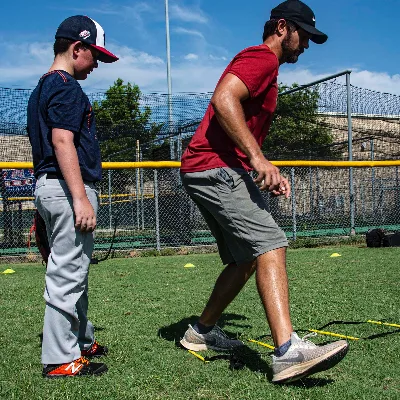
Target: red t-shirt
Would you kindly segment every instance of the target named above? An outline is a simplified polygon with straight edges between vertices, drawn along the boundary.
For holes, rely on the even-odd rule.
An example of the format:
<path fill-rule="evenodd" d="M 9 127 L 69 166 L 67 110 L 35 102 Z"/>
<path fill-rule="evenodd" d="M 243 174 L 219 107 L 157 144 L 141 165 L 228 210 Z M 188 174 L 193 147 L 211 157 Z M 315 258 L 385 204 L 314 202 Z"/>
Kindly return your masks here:
<path fill-rule="evenodd" d="M 277 79 L 279 64 L 277 57 L 265 44 L 245 49 L 235 56 L 222 75 L 218 83 L 229 73 L 236 75 L 248 88 L 250 96 L 242 104 L 247 125 L 261 148 L 261 146 L 268 132 L 276 106 L 278 93 Z M 182 157 L 181 172 L 197 172 L 219 167 L 243 168 L 247 170 L 252 170 L 248 158 L 235 144 L 220 125 L 215 115 L 213 107 L 210 103 L 204 117 Z"/>

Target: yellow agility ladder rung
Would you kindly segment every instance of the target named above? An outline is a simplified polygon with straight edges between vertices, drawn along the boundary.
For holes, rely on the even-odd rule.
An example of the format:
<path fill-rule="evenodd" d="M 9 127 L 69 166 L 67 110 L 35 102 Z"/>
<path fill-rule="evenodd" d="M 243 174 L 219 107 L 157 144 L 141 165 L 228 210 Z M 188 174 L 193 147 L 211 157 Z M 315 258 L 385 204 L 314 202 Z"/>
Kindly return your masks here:
<path fill-rule="evenodd" d="M 199 354 L 194 351 L 190 350 L 188 350 L 188 352 L 196 357 L 205 363 L 206 363 L 210 362 L 207 360 Z"/>
<path fill-rule="evenodd" d="M 331 336 L 337 337 L 345 339 L 355 340 L 359 340 L 360 338 L 344 335 L 331 332 L 317 330 L 313 329 L 309 329 L 310 332 L 314 332 L 319 334 Z"/>
<path fill-rule="evenodd" d="M 258 341 L 251 339 L 246 339 L 250 342 L 257 344 L 261 346 L 266 347 L 273 350 L 275 349 L 275 347 L 266 343 Z"/>
<path fill-rule="evenodd" d="M 367 323 L 369 323 L 374 324 L 387 326 L 400 328 L 400 325 L 399 324 L 389 323 L 382 322 L 380 321 L 368 320 Z"/>

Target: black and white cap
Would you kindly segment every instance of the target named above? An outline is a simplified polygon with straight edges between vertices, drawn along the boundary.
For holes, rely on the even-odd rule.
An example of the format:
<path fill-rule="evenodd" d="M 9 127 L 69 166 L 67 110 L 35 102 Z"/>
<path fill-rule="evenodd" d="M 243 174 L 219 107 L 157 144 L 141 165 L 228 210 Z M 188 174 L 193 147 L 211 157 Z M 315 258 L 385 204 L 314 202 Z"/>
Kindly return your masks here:
<path fill-rule="evenodd" d="M 120 59 L 105 48 L 105 34 L 103 28 L 97 22 L 86 16 L 78 15 L 67 18 L 63 21 L 58 28 L 55 37 L 56 39 L 61 38 L 69 39 L 75 41 L 79 41 L 96 49 L 99 51 L 99 55 L 98 60 L 105 63 L 111 63 Z"/>
<path fill-rule="evenodd" d="M 309 33 L 311 34 L 311 39 L 314 43 L 321 44 L 325 43 L 328 38 L 326 34 L 320 31 L 315 27 L 316 23 L 316 19 L 313 11 L 306 4 L 299 0 L 287 0 L 280 4 L 271 11 L 271 19 L 280 19 L 280 18 L 289 20 L 293 22 Z"/>

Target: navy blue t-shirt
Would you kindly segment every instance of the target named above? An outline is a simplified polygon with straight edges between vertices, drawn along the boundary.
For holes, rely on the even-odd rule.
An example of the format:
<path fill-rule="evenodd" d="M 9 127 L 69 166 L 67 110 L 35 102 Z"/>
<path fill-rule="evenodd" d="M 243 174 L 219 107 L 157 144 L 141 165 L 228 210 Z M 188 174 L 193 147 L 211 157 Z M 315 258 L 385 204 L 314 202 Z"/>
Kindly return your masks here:
<path fill-rule="evenodd" d="M 36 179 L 42 173 L 52 173 L 61 174 L 52 143 L 52 128 L 59 128 L 74 132 L 74 142 L 77 152 L 83 181 L 96 182 L 101 180 L 101 163 L 100 150 L 96 132 L 95 117 L 89 99 L 84 93 L 78 81 L 65 71 L 52 71 L 41 78 L 37 86 L 32 93 L 29 100 L 27 113 L 29 138 L 32 146 L 34 172 Z"/>

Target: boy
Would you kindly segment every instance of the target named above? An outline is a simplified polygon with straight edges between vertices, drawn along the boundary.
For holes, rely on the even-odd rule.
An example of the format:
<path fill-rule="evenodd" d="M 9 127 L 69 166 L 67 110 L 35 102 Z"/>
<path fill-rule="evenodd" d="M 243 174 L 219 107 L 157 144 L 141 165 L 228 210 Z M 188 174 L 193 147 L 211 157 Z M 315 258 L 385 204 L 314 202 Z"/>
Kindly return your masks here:
<path fill-rule="evenodd" d="M 28 133 L 32 148 L 34 172 L 36 178 L 35 203 L 40 214 L 45 222 L 50 248 L 50 254 L 47 265 L 44 297 L 46 302 L 43 333 L 42 352 L 43 376 L 47 378 L 73 376 L 98 375 L 108 371 L 105 363 L 92 363 L 85 357 L 97 357 L 107 354 L 108 349 L 98 344 L 94 337 L 94 327 L 87 318 L 88 300 L 88 272 L 92 254 L 98 204 L 98 196 L 94 184 L 101 179 L 101 161 L 94 116 L 89 100 L 80 87 L 78 80 L 84 80 L 98 65 L 98 61 L 110 63 L 119 59 L 105 48 L 104 31 L 100 25 L 88 17 L 79 15 L 70 17 L 63 21 L 56 32 L 54 47 L 55 59 L 48 72 L 41 77 L 29 100 L 28 107 Z"/>

